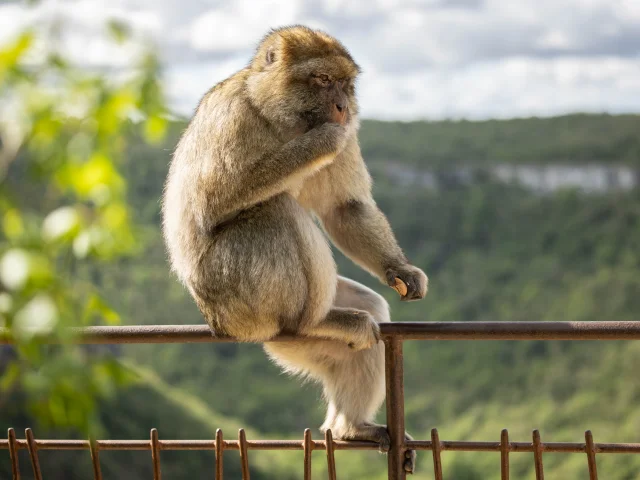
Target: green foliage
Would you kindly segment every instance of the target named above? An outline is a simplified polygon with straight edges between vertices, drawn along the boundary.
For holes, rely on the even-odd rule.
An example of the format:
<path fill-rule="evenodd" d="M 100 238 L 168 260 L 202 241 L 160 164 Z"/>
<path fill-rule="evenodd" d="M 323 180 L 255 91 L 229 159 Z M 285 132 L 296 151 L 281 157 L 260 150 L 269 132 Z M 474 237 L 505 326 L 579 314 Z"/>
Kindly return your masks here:
<path fill-rule="evenodd" d="M 618 116 L 576 114 L 552 118 L 532 118 L 509 120 L 493 120 L 481 122 L 461 121 L 431 122 L 394 122 L 366 121 L 362 133 L 363 152 L 366 158 L 376 160 L 394 160 L 414 164 L 423 164 L 427 161 L 431 166 L 445 168 L 455 165 L 486 165 L 498 162 L 519 164 L 580 163 L 597 162 L 618 163 L 638 166 L 640 159 L 639 117 L 634 115 L 622 115 Z"/>
<path fill-rule="evenodd" d="M 102 323 L 119 324 L 119 316 L 90 281 L 78 277 L 77 272 L 87 262 L 103 262 L 134 253 L 138 246 L 127 200 L 126 183 L 120 172 L 131 132 L 139 129 L 150 142 L 159 142 L 165 131 L 164 104 L 161 89 L 157 82 L 157 64 L 150 52 L 142 58 L 135 75 L 124 81 L 118 82 L 74 68 L 56 52 L 49 52 L 44 59 L 34 60 L 36 45 L 51 39 L 33 32 L 26 32 L 0 49 L 0 146 L 0 218 L 3 224 L 0 239 L 0 323 L 18 343 L 16 354 L 5 368 L 1 383 L 3 394 L 20 389 L 31 413 L 46 427 L 76 427 L 85 433 L 97 427 L 94 412 L 97 399 L 113 395 L 117 386 L 125 384 L 131 375 L 109 356 L 70 345 L 69 333 L 64 327 Z M 44 346 L 38 338 L 44 335 L 58 337 L 65 346 Z M 111 25 L 119 41 L 126 41 L 125 26 Z M 142 118 L 142 123 L 134 124 L 132 118 Z"/>

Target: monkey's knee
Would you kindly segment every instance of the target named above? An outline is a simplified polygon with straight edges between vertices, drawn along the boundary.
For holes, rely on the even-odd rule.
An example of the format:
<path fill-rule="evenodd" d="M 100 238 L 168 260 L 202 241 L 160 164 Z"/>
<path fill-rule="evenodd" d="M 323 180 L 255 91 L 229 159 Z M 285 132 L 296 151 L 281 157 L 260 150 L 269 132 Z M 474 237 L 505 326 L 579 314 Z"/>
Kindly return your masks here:
<path fill-rule="evenodd" d="M 378 323 L 390 322 L 390 308 L 388 302 L 380 295 L 376 293 L 379 300 L 373 304 L 373 308 L 370 312 L 374 317 Z"/>
<path fill-rule="evenodd" d="M 344 277 L 339 277 L 334 305 L 340 307 L 354 308 L 367 311 L 373 316 L 378 323 L 390 322 L 390 312 L 388 303 L 382 296 L 371 289 L 359 283 Z"/>

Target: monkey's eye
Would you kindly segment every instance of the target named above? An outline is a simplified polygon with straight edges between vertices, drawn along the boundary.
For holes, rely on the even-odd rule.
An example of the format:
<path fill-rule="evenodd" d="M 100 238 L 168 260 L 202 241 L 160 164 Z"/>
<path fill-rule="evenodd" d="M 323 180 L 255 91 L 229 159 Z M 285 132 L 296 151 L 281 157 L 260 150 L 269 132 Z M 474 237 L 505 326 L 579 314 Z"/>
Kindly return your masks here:
<path fill-rule="evenodd" d="M 325 74 L 312 74 L 312 76 L 316 81 L 318 83 L 323 86 L 328 86 L 331 84 L 331 80 L 329 76 Z"/>

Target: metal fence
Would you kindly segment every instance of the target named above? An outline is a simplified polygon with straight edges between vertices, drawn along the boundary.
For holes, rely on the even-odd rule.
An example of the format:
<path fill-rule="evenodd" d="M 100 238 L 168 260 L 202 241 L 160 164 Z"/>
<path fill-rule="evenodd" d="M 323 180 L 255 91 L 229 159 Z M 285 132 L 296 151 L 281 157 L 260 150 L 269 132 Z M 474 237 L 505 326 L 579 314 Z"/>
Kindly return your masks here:
<path fill-rule="evenodd" d="M 585 431 L 585 443 L 543 443 L 539 431 L 533 431 L 532 442 L 511 442 L 507 430 L 501 432 L 500 441 L 475 442 L 465 441 L 440 441 L 437 429 L 431 430 L 431 440 L 405 441 L 403 369 L 403 341 L 408 340 L 640 340 L 640 322 L 599 322 L 577 323 L 570 322 L 412 323 L 397 323 L 381 324 L 382 335 L 385 345 L 385 359 L 387 423 L 391 439 L 391 447 L 388 453 L 388 478 L 392 480 L 405 479 L 404 463 L 406 450 L 430 450 L 432 454 L 435 480 L 444 480 L 441 457 L 445 451 L 482 452 L 500 452 L 501 480 L 509 480 L 509 453 L 532 453 L 537 480 L 544 480 L 543 453 L 583 453 L 586 457 L 590 480 L 598 480 L 596 454 L 615 453 L 640 453 L 640 443 L 594 443 L 591 431 Z M 327 431 L 324 440 L 313 440 L 310 429 L 305 430 L 303 440 L 247 440 L 244 430 L 239 430 L 238 440 L 225 440 L 222 431 L 217 430 L 215 440 L 160 440 L 156 429 L 151 429 L 150 440 L 50 440 L 36 439 L 30 429 L 25 430 L 25 439 L 17 439 L 14 429 L 9 429 L 7 440 L 0 440 L 0 449 L 8 449 L 13 473 L 13 480 L 19 480 L 18 450 L 28 450 L 36 480 L 42 480 L 38 458 L 38 450 L 73 450 L 84 449 L 90 451 L 95 479 L 101 480 L 99 453 L 104 450 L 150 450 L 155 480 L 161 480 L 160 452 L 164 450 L 215 450 L 215 479 L 223 480 L 223 451 L 238 450 L 243 480 L 249 480 L 249 450 L 304 450 L 304 480 L 311 480 L 312 450 L 325 450 L 329 479 L 336 480 L 334 452 L 338 450 L 377 450 L 379 445 L 368 442 L 349 442 L 333 440 L 331 432 Z M 233 338 L 212 336 L 208 326 L 204 325 L 90 327 L 76 330 L 76 342 L 84 344 L 145 343 L 183 343 L 234 342 Z M 11 339 L 8 331 L 0 329 L 0 344 L 11 344 Z M 294 337 L 281 335 L 272 341 L 289 341 Z"/>

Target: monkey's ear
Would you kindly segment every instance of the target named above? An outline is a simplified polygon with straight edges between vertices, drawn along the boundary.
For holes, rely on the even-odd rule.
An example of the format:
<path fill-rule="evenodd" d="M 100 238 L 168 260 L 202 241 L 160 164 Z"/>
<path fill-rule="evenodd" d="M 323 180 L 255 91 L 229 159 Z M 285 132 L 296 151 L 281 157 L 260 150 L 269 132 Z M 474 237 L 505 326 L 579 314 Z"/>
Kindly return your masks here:
<path fill-rule="evenodd" d="M 269 65 L 275 62 L 276 58 L 275 48 L 272 46 L 267 49 L 267 50 L 265 58 L 266 65 Z"/>

